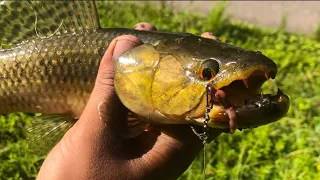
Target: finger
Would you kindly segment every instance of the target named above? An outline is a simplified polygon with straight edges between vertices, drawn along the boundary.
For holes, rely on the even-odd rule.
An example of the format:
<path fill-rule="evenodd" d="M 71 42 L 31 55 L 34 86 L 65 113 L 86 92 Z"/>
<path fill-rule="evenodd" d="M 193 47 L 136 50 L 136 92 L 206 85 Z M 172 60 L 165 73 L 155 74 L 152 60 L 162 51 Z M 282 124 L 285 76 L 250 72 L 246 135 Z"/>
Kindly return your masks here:
<path fill-rule="evenodd" d="M 154 176 L 163 179 L 167 179 L 164 177 L 172 177 L 169 179 L 175 179 L 184 172 L 194 159 L 194 158 L 200 151 L 203 147 L 203 143 L 192 131 L 189 125 L 159 125 L 151 127 L 147 131 L 136 137 L 134 143 L 139 142 L 138 146 L 136 146 L 136 151 L 129 151 L 132 153 L 139 153 L 132 156 L 136 157 L 140 154 L 143 154 L 143 158 L 147 163 L 145 164 L 150 164 L 155 161 L 156 156 L 157 163 L 152 166 L 154 166 L 152 174 Z M 211 134 L 217 136 L 221 133 L 217 131 Z"/>
<path fill-rule="evenodd" d="M 206 32 L 202 34 L 201 37 L 202 37 L 215 40 L 217 41 L 221 41 L 220 42 L 222 41 L 211 33 L 210 32 Z"/>
<path fill-rule="evenodd" d="M 110 130 L 118 119 L 111 116 L 117 116 L 117 112 L 123 107 L 116 95 L 113 84 L 114 74 L 114 60 L 127 50 L 142 43 L 137 37 L 133 36 L 125 35 L 116 38 L 111 42 L 100 63 L 100 65 L 96 79 L 95 85 L 86 107 L 79 120 L 66 134 L 50 153 L 48 157 L 45 161 L 41 171 L 44 176 L 54 174 L 54 178 L 62 174 L 64 178 L 73 173 L 73 177 L 80 177 L 87 174 L 86 167 L 90 164 L 102 162 L 104 164 L 109 157 L 110 153 L 116 152 L 116 148 L 121 145 L 117 140 L 115 132 Z M 71 166 L 71 170 L 66 173 L 63 169 L 70 169 Z M 99 113 L 99 108 L 105 109 Z M 55 173 L 50 173 L 54 166 L 53 171 Z M 97 165 L 100 169 L 101 164 Z M 72 178 L 76 180 L 80 178 Z"/>
<path fill-rule="evenodd" d="M 116 126 L 122 127 L 125 123 L 118 120 L 122 118 L 119 116 L 120 112 L 124 110 L 123 106 L 117 96 L 115 92 L 114 85 L 114 61 L 123 53 L 127 50 L 136 46 L 137 46 L 143 43 L 136 37 L 131 35 L 124 35 L 114 39 L 110 44 L 101 61 L 96 80 L 94 88 L 91 94 L 90 98 L 80 119 L 84 121 L 91 121 L 87 123 L 89 123 L 92 128 L 100 129 L 103 128 L 112 129 L 112 131 L 106 130 L 110 132 L 118 131 L 116 130 L 120 128 Z M 100 125 L 104 123 L 105 127 Z"/>
<path fill-rule="evenodd" d="M 154 26 L 146 22 L 141 22 L 137 24 L 133 27 L 133 29 L 147 31 L 157 31 L 157 28 Z"/>

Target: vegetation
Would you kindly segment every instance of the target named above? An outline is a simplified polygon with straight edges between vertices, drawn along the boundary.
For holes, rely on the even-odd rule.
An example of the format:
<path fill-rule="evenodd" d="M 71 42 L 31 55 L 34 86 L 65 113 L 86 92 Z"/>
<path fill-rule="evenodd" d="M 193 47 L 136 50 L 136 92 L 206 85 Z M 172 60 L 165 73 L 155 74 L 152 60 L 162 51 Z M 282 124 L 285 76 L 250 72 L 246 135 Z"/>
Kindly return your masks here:
<path fill-rule="evenodd" d="M 131 27 L 138 22 L 145 21 L 152 23 L 160 30 L 200 34 L 205 31 L 214 32 L 222 41 L 248 49 L 260 51 L 278 63 L 279 71 L 277 79 L 269 81 L 264 85 L 264 89 L 270 92 L 276 92 L 278 86 L 291 97 L 291 107 L 286 117 L 279 121 L 265 126 L 249 130 L 238 131 L 233 135 L 223 134 L 214 142 L 207 146 L 206 160 L 206 179 L 305 179 L 316 179 L 320 177 L 320 62 L 320 43 L 316 40 L 320 36 L 308 37 L 298 34 L 287 33 L 283 26 L 274 30 L 266 29 L 235 21 L 229 21 L 223 12 L 227 4 L 223 3 L 213 8 L 211 14 L 205 17 L 192 13 L 187 10 L 180 12 L 174 12 L 162 3 L 160 8 L 156 8 L 151 4 L 139 5 L 135 3 L 121 2 L 99 2 L 99 11 L 103 27 Z M 33 179 L 36 175 L 44 157 L 39 157 L 29 152 L 24 133 L 25 126 L 30 123 L 32 116 L 20 113 L 7 115 L 0 118 L 0 179 Z M 190 167 L 179 179 L 202 179 L 202 168 L 203 153 L 199 155 Z"/>

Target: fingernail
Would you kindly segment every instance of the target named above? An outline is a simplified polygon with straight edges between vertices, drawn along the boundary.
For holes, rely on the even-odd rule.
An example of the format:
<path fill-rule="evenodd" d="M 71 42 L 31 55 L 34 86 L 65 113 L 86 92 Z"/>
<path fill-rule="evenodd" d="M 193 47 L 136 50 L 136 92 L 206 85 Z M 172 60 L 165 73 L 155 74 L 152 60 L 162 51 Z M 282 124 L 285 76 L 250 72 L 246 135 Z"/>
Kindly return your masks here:
<path fill-rule="evenodd" d="M 155 31 L 157 30 L 156 27 L 150 24 L 145 22 L 142 22 L 137 24 L 132 28 L 134 29 L 142 31 Z"/>
<path fill-rule="evenodd" d="M 124 53 L 126 51 L 131 48 L 135 47 L 137 44 L 131 41 L 127 40 L 120 40 L 118 41 L 117 41 L 113 54 L 113 59 L 118 59 L 118 57 Z"/>

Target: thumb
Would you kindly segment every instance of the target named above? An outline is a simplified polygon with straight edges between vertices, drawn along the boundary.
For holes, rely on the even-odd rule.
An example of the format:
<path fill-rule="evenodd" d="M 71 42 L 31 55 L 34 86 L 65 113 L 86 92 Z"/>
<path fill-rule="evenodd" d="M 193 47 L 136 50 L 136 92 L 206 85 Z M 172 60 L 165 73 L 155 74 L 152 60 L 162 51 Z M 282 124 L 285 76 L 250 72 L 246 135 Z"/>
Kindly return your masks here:
<path fill-rule="evenodd" d="M 79 121 L 91 121 L 86 123 L 86 125 L 90 124 L 91 128 L 98 130 L 100 129 L 107 128 L 106 132 L 112 133 L 116 132 L 120 134 L 119 129 L 123 129 L 122 127 L 126 121 L 121 121 L 121 114 L 123 119 L 125 109 L 116 94 L 114 86 L 114 61 L 118 59 L 119 56 L 129 49 L 142 44 L 142 43 L 137 37 L 130 35 L 124 35 L 116 38 L 111 42 L 101 61 L 96 80 L 95 85 L 89 100 L 81 117 Z"/>

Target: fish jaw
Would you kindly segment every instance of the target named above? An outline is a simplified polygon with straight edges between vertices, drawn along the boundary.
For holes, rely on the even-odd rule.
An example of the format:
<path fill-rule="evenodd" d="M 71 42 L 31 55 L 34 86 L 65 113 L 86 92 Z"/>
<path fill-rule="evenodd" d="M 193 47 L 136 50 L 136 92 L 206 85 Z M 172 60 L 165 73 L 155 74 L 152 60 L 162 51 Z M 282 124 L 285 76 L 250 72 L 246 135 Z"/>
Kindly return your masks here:
<path fill-rule="evenodd" d="M 233 107 L 236 118 L 235 120 L 237 128 L 242 129 L 258 127 L 258 126 L 265 125 L 278 120 L 284 116 L 287 112 L 289 108 L 290 104 L 290 98 L 279 90 L 276 95 L 264 94 L 263 97 L 259 96 L 252 100 L 251 104 L 243 106 Z M 210 118 L 208 122 L 209 127 L 214 128 L 226 128 L 224 129 L 230 128 L 230 116 L 227 111 L 229 109 L 220 105 L 214 104 L 211 109 L 209 115 Z M 188 120 L 195 124 L 200 125 L 204 125 L 205 119 L 203 116 L 196 118 L 188 118 Z"/>
<path fill-rule="evenodd" d="M 290 98 L 279 89 L 276 95 L 265 94 L 260 90 L 263 83 L 270 78 L 275 78 L 275 74 L 269 74 L 273 71 L 269 69 L 261 69 L 253 67 L 254 71 L 251 74 L 247 75 L 248 71 L 244 71 L 244 75 L 235 76 L 236 80 L 227 85 L 217 89 L 214 88 L 214 84 L 209 84 L 212 88 L 212 92 L 207 92 L 207 94 L 203 96 L 202 101 L 197 108 L 202 110 L 192 111 L 187 115 L 186 119 L 198 125 L 205 125 L 205 120 L 204 115 L 206 107 L 211 106 L 208 123 L 209 127 L 216 128 L 230 128 L 230 132 L 234 132 L 238 128 L 243 129 L 256 127 L 276 121 L 282 118 L 288 111 L 290 104 Z M 234 123 L 235 127 L 231 127 Z M 206 104 L 207 101 L 211 103 Z"/>
<path fill-rule="evenodd" d="M 242 49 L 238 51 L 230 51 L 231 55 L 219 59 L 220 65 L 220 71 L 212 81 L 212 85 L 213 85 L 215 89 L 220 89 L 226 86 L 228 86 L 235 81 L 239 80 L 243 81 L 245 86 L 251 90 L 257 91 L 258 90 L 251 87 L 253 86 L 260 89 L 262 84 L 267 80 L 271 78 L 274 79 L 276 78 L 277 70 L 277 66 L 272 60 L 265 56 L 261 52 L 247 51 Z"/>

